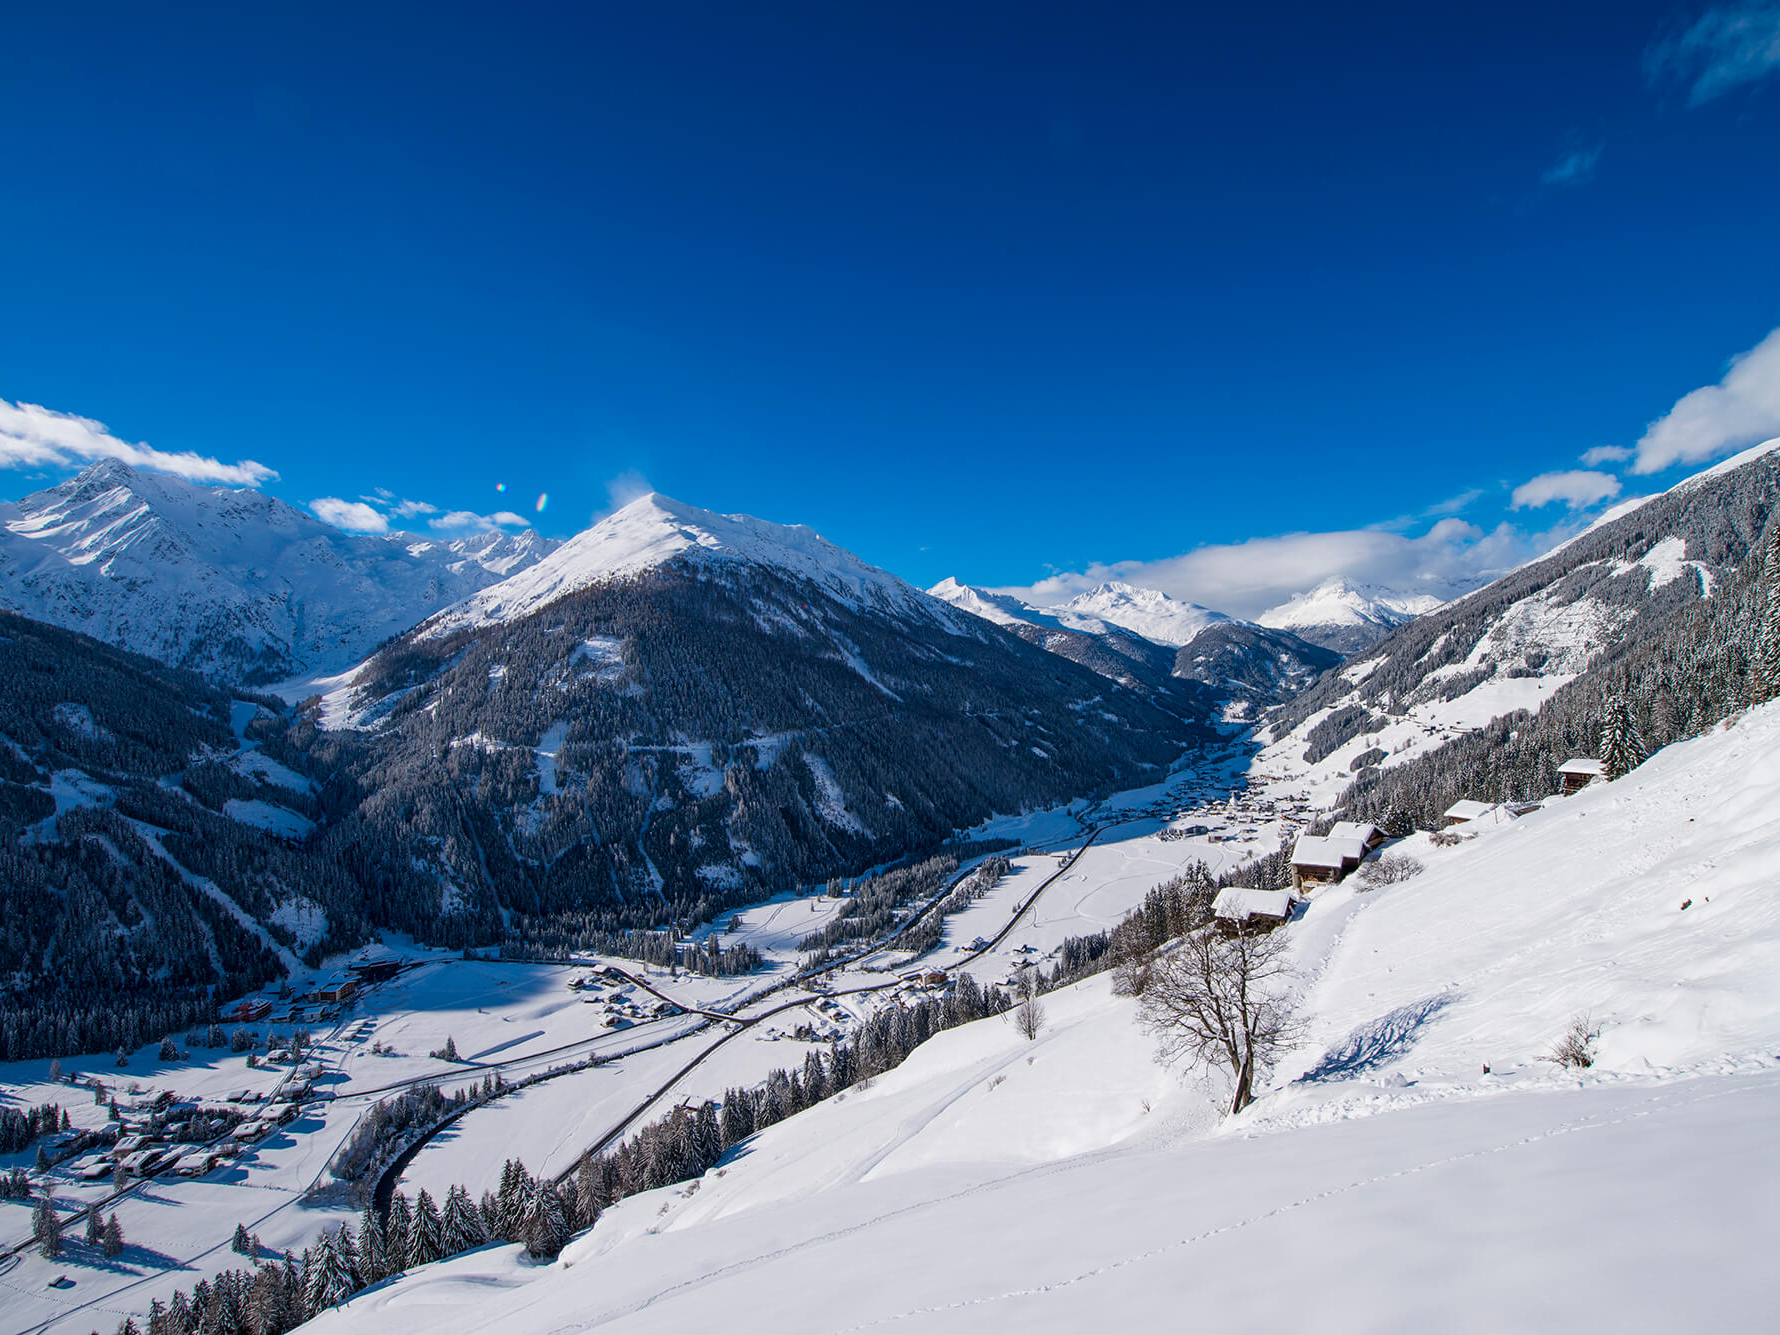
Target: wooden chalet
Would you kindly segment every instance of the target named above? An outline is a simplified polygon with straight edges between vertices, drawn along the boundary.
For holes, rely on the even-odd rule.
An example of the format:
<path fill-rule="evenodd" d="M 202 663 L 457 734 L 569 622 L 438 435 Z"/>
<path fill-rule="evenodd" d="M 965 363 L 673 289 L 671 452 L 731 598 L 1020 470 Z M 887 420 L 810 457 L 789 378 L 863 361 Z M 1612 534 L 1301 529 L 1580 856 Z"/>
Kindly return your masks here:
<path fill-rule="evenodd" d="M 1296 900 L 1291 892 L 1283 890 L 1266 890 L 1232 886 L 1220 891 L 1214 900 L 1212 908 L 1214 921 L 1220 929 L 1231 932 L 1243 929 L 1269 931 L 1290 919 Z"/>
<path fill-rule="evenodd" d="M 1605 762 L 1596 758 L 1576 757 L 1565 761 L 1558 769 L 1562 786 L 1562 793 L 1566 795 L 1573 794 L 1598 778 L 1606 778 Z"/>
<path fill-rule="evenodd" d="M 1468 799 L 1457 801 L 1443 814 L 1448 828 L 1473 823 L 1495 809 L 1492 804 Z"/>
<path fill-rule="evenodd" d="M 1368 822 L 1343 821 L 1335 824 L 1328 834 L 1330 838 L 1343 839 L 1358 838 L 1363 842 L 1368 851 L 1375 850 L 1385 843 L 1389 837 L 1383 829 L 1376 825 Z"/>
<path fill-rule="evenodd" d="M 1360 865 L 1370 850 L 1364 839 L 1354 836 L 1340 838 L 1329 836 L 1301 836 L 1296 843 L 1292 857 L 1294 890 L 1302 890 L 1337 883 Z"/>

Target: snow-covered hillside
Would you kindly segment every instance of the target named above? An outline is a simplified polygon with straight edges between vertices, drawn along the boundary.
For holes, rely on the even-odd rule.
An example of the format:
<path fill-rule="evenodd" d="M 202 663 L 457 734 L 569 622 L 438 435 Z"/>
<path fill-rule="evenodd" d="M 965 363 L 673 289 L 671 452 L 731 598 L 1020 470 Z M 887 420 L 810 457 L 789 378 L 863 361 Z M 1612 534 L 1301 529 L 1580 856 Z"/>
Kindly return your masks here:
<path fill-rule="evenodd" d="M 896 1070 L 754 1136 L 698 1182 L 625 1200 L 549 1266 L 533 1267 L 499 1246 L 420 1269 L 317 1319 L 317 1332 L 382 1331 L 397 1323 L 449 1331 L 682 1330 L 741 1322 L 787 1332 L 877 1329 L 1065 1331 L 1186 1311 L 1209 1328 L 1362 1331 L 1759 1330 L 1772 1315 L 1762 1255 L 1780 1242 L 1772 1123 L 1780 1106 L 1780 906 L 1768 883 L 1780 846 L 1780 704 L 1658 754 L 1633 773 L 1448 848 L 1414 841 L 1424 873 L 1367 895 L 1351 883 L 1318 893 L 1289 927 L 1306 1034 L 1241 1118 L 1217 1118 L 1218 1082 L 1161 1073 L 1134 1022 L 1134 1002 L 1112 996 L 1104 976 L 1051 996 L 1047 1028 L 1030 1044 L 999 1018 L 939 1034 Z M 1596 1065 L 1567 1071 L 1542 1059 L 1575 1016 L 1600 1029 Z"/>
<path fill-rule="evenodd" d="M 1350 654 L 1365 649 L 1392 630 L 1441 606 L 1446 599 L 1427 593 L 1406 593 L 1357 584 L 1336 576 L 1256 617 L 1259 625 L 1291 631 L 1309 642 Z"/>
<path fill-rule="evenodd" d="M 720 515 L 653 493 L 635 500 L 572 539 L 534 565 L 471 596 L 430 620 L 423 633 L 429 637 L 518 620 L 569 594 L 654 569 L 676 559 L 701 564 L 761 565 L 816 584 L 825 594 L 850 609 L 957 625 L 954 614 L 900 579 L 865 562 L 802 525 L 782 525 L 743 515 Z"/>
<path fill-rule="evenodd" d="M 1328 806 L 1352 783 L 1360 800 L 1401 807 L 1425 825 L 1459 797 L 1532 798 L 1549 789 L 1563 760 L 1593 753 L 1608 697 L 1623 692 L 1634 704 L 1637 728 L 1655 745 L 1689 734 L 1726 713 L 1728 695 L 1748 674 L 1732 652 L 1756 591 L 1750 556 L 1763 540 L 1780 500 L 1779 442 L 1772 442 L 1687 479 L 1659 496 L 1628 504 L 1569 543 L 1474 592 L 1415 618 L 1316 683 L 1271 719 L 1256 772 L 1299 777 Z M 1488 773 L 1489 792 L 1455 790 L 1463 776 Z M 1517 727 L 1510 716 L 1523 710 L 1536 716 L 1531 726 Z"/>
<path fill-rule="evenodd" d="M 387 638 L 436 610 L 539 560 L 555 545 L 529 531 L 516 535 L 487 533 L 445 542 L 402 535 L 349 535 L 256 490 L 202 487 L 105 459 L 65 483 L 0 506 L 0 607 L 221 679 L 259 683 L 342 670 Z"/>

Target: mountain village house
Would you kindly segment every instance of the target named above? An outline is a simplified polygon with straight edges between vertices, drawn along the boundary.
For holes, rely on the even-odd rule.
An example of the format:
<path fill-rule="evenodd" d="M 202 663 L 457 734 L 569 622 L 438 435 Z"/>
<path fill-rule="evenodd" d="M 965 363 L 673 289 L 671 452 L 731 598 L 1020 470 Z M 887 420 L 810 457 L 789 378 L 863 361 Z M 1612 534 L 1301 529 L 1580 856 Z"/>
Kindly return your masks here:
<path fill-rule="evenodd" d="M 1325 836 L 1301 836 L 1293 849 L 1293 888 L 1299 891 L 1337 883 L 1387 840 L 1388 836 L 1383 829 L 1369 822 L 1337 822 Z"/>
<path fill-rule="evenodd" d="M 1256 929 L 1268 931 L 1289 920 L 1297 900 L 1290 891 L 1231 886 L 1220 890 L 1212 905 L 1214 921 L 1219 928 L 1232 933 L 1240 929 Z"/>
<path fill-rule="evenodd" d="M 1464 799 L 1454 803 L 1444 814 L 1447 828 L 1474 823 L 1494 809 L 1493 804 L 1469 799 Z"/>
<path fill-rule="evenodd" d="M 1598 778 L 1604 778 L 1606 773 L 1604 761 L 1598 759 L 1578 757 L 1567 760 L 1559 768 L 1563 794 L 1568 795 L 1578 791 Z"/>

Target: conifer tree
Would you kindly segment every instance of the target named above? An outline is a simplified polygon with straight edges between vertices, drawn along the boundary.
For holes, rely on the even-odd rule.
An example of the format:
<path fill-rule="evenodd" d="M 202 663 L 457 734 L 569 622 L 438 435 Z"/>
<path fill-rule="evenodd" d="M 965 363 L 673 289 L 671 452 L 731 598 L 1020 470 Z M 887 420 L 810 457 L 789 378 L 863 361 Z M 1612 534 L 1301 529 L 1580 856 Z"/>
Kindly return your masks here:
<path fill-rule="evenodd" d="M 368 1204 L 362 1214 L 358 1233 L 359 1265 L 360 1277 L 365 1285 L 375 1284 L 388 1276 L 391 1272 L 385 1241 L 384 1229 L 372 1205 Z"/>
<path fill-rule="evenodd" d="M 1602 728 L 1600 746 L 1601 758 L 1608 779 L 1618 779 L 1644 761 L 1646 753 L 1628 702 L 1623 695 L 1615 695 L 1610 699 Z"/>
<path fill-rule="evenodd" d="M 33 1236 L 43 1257 L 53 1260 L 60 1256 L 61 1248 L 61 1227 L 59 1218 L 49 1200 L 45 1199 L 39 1202 L 33 1213 L 32 1226 Z"/>
<path fill-rule="evenodd" d="M 308 1252 L 303 1266 L 304 1304 L 306 1313 L 311 1316 L 345 1301 L 353 1292 L 352 1277 L 340 1255 L 335 1234 L 325 1231 L 315 1248 Z"/>
<path fill-rule="evenodd" d="M 122 1253 L 125 1243 L 124 1236 L 118 1216 L 114 1211 L 105 1226 L 102 1248 L 103 1254 L 108 1258 L 115 1258 Z"/>
<path fill-rule="evenodd" d="M 439 1260 L 444 1254 L 442 1223 L 435 1203 L 427 1190 L 423 1189 L 418 1194 L 411 1227 L 409 1231 L 405 1266 L 411 1268 Z"/>
<path fill-rule="evenodd" d="M 488 1239 L 479 1209 L 465 1188 L 455 1184 L 448 1191 L 442 1217 L 443 1247 L 445 1255 L 454 1255 L 483 1245 Z"/>
<path fill-rule="evenodd" d="M 383 1251 L 391 1274 L 406 1266 L 411 1222 L 411 1210 L 405 1194 L 398 1191 L 394 1195 L 384 1223 Z"/>
<path fill-rule="evenodd" d="M 83 1240 L 89 1247 L 99 1248 L 103 1243 L 104 1221 L 102 1212 L 95 1207 L 88 1211 L 86 1218 Z"/>
<path fill-rule="evenodd" d="M 546 1177 L 530 1182 L 521 1220 L 522 1240 L 531 1256 L 542 1258 L 556 1255 L 567 1239 L 567 1228 L 562 1202 L 553 1184 Z"/>
<path fill-rule="evenodd" d="M 336 1248 L 340 1257 L 342 1266 L 350 1278 L 353 1292 L 364 1286 L 365 1282 L 362 1272 L 356 1237 L 350 1225 L 344 1222 L 338 1226 Z"/>

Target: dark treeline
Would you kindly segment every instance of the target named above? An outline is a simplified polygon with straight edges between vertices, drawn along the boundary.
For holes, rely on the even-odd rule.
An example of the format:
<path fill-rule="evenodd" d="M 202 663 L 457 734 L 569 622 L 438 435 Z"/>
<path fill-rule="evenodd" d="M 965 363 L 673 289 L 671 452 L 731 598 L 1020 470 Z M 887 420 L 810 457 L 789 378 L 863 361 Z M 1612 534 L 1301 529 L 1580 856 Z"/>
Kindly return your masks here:
<path fill-rule="evenodd" d="M 994 888 L 1011 871 L 1012 863 L 1006 856 L 996 855 L 986 860 L 964 880 L 930 913 L 898 939 L 898 946 L 918 957 L 939 946 L 943 940 L 945 919 L 963 911 Z"/>
<path fill-rule="evenodd" d="M 699 945 L 683 944 L 673 932 L 629 929 L 618 933 L 596 926 L 597 914 L 568 914 L 549 919 L 528 919 L 516 924 L 500 947 L 502 958 L 561 962 L 589 952 L 631 959 L 665 968 L 673 966 L 714 978 L 750 974 L 760 968 L 764 960 L 756 950 L 744 943 L 725 946 L 715 934 Z"/>
<path fill-rule="evenodd" d="M 817 967 L 844 953 L 836 947 L 878 939 L 894 929 L 905 907 L 935 895 L 964 862 L 983 852 L 1013 847 L 1010 841 L 995 840 L 956 845 L 911 866 L 893 868 L 849 884 L 835 883 L 829 891 L 848 895 L 848 902 L 826 926 L 800 939 L 797 948 L 811 954 L 806 964 Z M 917 945 L 924 922 L 905 944 L 911 949 L 927 949 Z M 995 878 L 1007 874 L 1007 859 L 998 858 Z"/>
<path fill-rule="evenodd" d="M 61 1130 L 67 1118 L 59 1104 L 51 1103 L 22 1109 L 10 1107 L 0 1108 L 0 1154 L 15 1153 L 26 1149 L 40 1136 Z"/>

